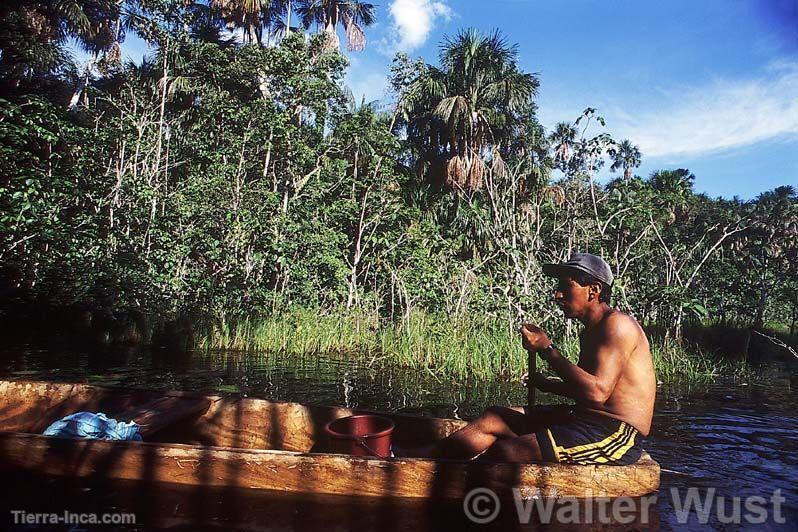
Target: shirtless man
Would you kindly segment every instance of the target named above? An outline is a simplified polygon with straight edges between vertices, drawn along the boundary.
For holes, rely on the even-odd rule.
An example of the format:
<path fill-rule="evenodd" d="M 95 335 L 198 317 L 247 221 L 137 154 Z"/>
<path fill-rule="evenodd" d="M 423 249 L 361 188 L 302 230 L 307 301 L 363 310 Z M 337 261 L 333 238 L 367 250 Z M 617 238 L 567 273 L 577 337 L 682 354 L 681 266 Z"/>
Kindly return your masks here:
<path fill-rule="evenodd" d="M 533 325 L 523 325 L 520 330 L 523 348 L 539 355 L 562 380 L 556 380 L 537 375 L 530 376 L 529 383 L 542 391 L 572 399 L 576 404 L 533 408 L 490 407 L 478 418 L 447 438 L 427 447 L 409 451 L 407 455 L 446 458 L 478 459 L 506 462 L 522 462 L 541 461 L 580 464 L 628 464 L 637 461 L 641 452 L 639 438 L 650 433 L 656 389 L 656 380 L 648 341 L 641 327 L 633 318 L 609 306 L 613 276 L 610 268 L 604 260 L 595 255 L 576 253 L 565 263 L 544 265 L 544 273 L 558 279 L 554 300 L 568 318 L 580 321 L 585 327 L 580 336 L 580 356 L 576 366 L 563 357 L 542 329 Z"/>

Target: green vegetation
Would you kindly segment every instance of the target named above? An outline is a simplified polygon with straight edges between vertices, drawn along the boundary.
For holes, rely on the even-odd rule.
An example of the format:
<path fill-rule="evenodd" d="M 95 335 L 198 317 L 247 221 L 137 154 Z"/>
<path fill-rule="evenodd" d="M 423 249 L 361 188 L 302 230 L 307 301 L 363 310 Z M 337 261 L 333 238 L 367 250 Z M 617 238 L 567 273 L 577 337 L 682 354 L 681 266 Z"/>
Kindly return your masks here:
<path fill-rule="evenodd" d="M 776 322 L 794 343 L 798 310 L 798 198 L 793 187 L 779 187 L 751 201 L 707 197 L 693 191 L 694 176 L 686 169 L 660 170 L 645 178 L 633 174 L 644 154 L 629 140 L 615 140 L 595 108 L 547 133 L 536 117 L 537 76 L 519 69 L 516 49 L 500 35 L 467 30 L 444 41 L 437 65 L 398 54 L 389 73 L 392 101 L 388 106 L 356 101 L 342 84 L 348 59 L 340 53 L 336 30 L 344 32 L 352 51 L 366 46 L 365 31 L 374 20 L 374 6 L 360 2 L 191 2 L 163 0 L 68 2 L 17 0 L 0 9 L 0 230 L 0 293 L 3 319 L 55 308 L 95 324 L 145 315 L 185 325 L 208 323 L 203 346 L 310 352 L 333 348 L 438 371 L 515 375 L 524 361 L 513 332 L 518 321 L 542 322 L 554 336 L 573 343 L 573 330 L 548 302 L 552 284 L 541 274 L 541 265 L 579 250 L 604 255 L 617 273 L 616 306 L 662 332 L 657 356 L 664 379 L 727 371 L 705 355 L 686 355 L 681 335 L 687 326 L 716 323 L 743 329 Z M 120 63 L 120 44 L 131 31 L 146 39 L 155 51 L 140 64 Z M 64 46 L 72 37 L 89 53 L 86 64 L 74 64 Z M 619 177 L 604 185 L 595 178 L 606 163 Z"/>
<path fill-rule="evenodd" d="M 260 319 L 241 319 L 232 324 L 223 320 L 201 331 L 199 347 L 206 350 L 236 350 L 254 352 L 277 352 L 301 356 L 329 353 L 358 357 L 375 366 L 385 363 L 430 372 L 434 375 L 467 376 L 483 379 L 499 376 L 517 380 L 527 369 L 527 355 L 520 347 L 517 332 L 503 323 L 476 320 L 473 316 L 466 320 L 451 322 L 444 316 L 434 316 L 414 311 L 407 320 L 393 324 L 386 324 L 376 316 L 340 313 L 321 315 L 301 309 Z M 658 339 L 651 345 L 658 377 L 662 382 L 707 382 L 719 377 L 746 378 L 750 372 L 741 361 L 728 361 L 712 355 L 695 345 L 677 345 L 672 339 Z M 579 351 L 577 339 L 570 336 L 558 345 L 574 362 Z"/>
<path fill-rule="evenodd" d="M 442 317 L 434 317 L 421 312 L 413 312 L 408 319 L 393 325 L 383 323 L 377 316 L 370 317 L 360 314 L 348 315 L 341 313 L 323 316 L 304 310 L 300 310 L 257 320 L 241 319 L 234 325 L 223 322 L 204 332 L 200 347 L 208 349 L 231 349 L 285 352 L 300 355 L 329 352 L 345 353 L 366 358 L 373 363 L 386 361 L 408 367 L 439 371 L 445 374 L 464 375 L 468 373 L 481 377 L 516 374 L 526 363 L 526 356 L 520 348 L 517 333 L 498 324 L 460 321 L 452 323 Z"/>

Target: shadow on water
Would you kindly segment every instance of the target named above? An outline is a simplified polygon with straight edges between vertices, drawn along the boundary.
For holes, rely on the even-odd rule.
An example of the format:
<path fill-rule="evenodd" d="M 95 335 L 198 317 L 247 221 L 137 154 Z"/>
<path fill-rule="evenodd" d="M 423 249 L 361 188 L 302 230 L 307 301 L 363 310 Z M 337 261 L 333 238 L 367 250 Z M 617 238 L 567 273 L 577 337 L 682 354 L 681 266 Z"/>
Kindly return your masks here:
<path fill-rule="evenodd" d="M 243 428 L 249 422 L 242 397 L 253 396 L 312 404 L 343 404 L 360 409 L 414 413 L 447 417 L 476 415 L 492 404 L 521 404 L 525 391 L 511 382 L 444 381 L 398 368 L 372 367 L 359 361 L 330 357 L 243 356 L 234 354 L 124 352 L 108 358 L 96 354 L 54 351 L 23 346 L 0 354 L 0 371 L 3 377 L 65 381 L 236 394 L 223 400 L 236 406 L 232 424 Z M 541 526 L 533 514 L 530 524 L 520 523 L 513 500 L 503 500 L 502 510 L 491 524 L 479 525 L 466 519 L 461 501 L 448 501 L 444 493 L 461 478 L 439 463 L 432 497 L 426 500 L 356 499 L 340 496 L 304 496 L 227 487 L 210 487 L 215 470 L 212 455 L 206 448 L 196 466 L 200 485 L 191 487 L 157 483 L 155 448 L 142 454 L 140 478 L 135 481 L 100 482 L 93 480 L 38 478 L 33 475 L 6 474 L 0 490 L 0 511 L 7 517 L 11 510 L 93 512 L 125 511 L 135 513 L 140 524 L 127 530 L 155 527 L 179 530 L 554 530 L 586 529 L 584 525 Z M 774 525 L 769 529 L 792 530 L 798 517 L 798 411 L 798 382 L 794 372 L 773 372 L 767 380 L 742 386 L 719 385 L 660 390 L 653 431 L 645 445 L 664 470 L 656 504 L 646 521 L 638 514 L 630 524 L 616 522 L 610 529 L 683 529 L 670 490 L 685 493 L 689 487 L 714 488 L 722 497 L 770 496 L 777 488 L 784 494 L 787 525 Z M 272 420 L 264 445 L 278 448 L 288 430 L 272 412 L 262 412 Z M 97 464 L 97 477 L 119 465 L 118 451 L 112 449 Z M 470 468 L 465 478 L 468 488 L 485 484 L 484 470 Z M 712 515 L 707 523 L 689 521 L 691 529 L 703 530 L 728 528 Z M 321 442 L 326 419 L 312 419 L 312 438 Z M 241 463 L 225 464 L 227 478 L 236 478 L 243 473 Z M 383 488 L 390 490 L 399 482 L 395 469 L 388 469 Z M 236 430 L 230 446 L 247 445 L 248 432 Z M 100 400 L 84 407 L 99 412 L 107 405 Z M 507 469 L 510 483 L 518 478 L 518 468 Z M 345 393 L 340 385 L 346 373 L 349 379 Z M 26 527 L 18 530 L 48 530 L 52 527 Z M 35 427 L 38 432 L 48 424 L 44 420 Z M 429 439 L 433 434 L 416 434 L 418 438 Z M 53 410 L 62 416 L 72 412 Z"/>

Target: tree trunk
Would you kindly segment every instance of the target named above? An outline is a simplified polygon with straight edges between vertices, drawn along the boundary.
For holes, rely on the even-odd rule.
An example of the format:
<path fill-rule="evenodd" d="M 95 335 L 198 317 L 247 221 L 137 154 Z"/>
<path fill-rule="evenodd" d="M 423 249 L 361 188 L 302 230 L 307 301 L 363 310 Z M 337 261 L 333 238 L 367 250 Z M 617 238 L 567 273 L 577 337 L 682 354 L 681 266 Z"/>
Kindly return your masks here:
<path fill-rule="evenodd" d="M 163 53 L 162 81 L 161 85 L 162 91 L 160 101 L 159 115 L 158 132 L 156 151 L 156 160 L 154 173 L 156 177 L 160 170 L 161 157 L 164 132 L 165 110 L 167 95 L 169 71 L 168 64 L 168 58 L 169 48 L 168 41 Z"/>
<path fill-rule="evenodd" d="M 350 309 L 357 301 L 358 268 L 361 256 L 361 247 L 363 231 L 363 226 L 368 190 L 367 190 L 363 200 L 357 231 L 355 243 L 355 247 L 351 266 L 349 288 L 347 302 L 347 309 Z M 354 199 L 358 176 L 359 153 L 356 149 L 354 156 L 352 197 Z"/>
<path fill-rule="evenodd" d="M 743 360 L 747 362 L 751 339 L 752 337 L 752 329 L 750 326 L 746 331 L 746 335 L 744 343 L 742 352 Z"/>
<path fill-rule="evenodd" d="M 355 244 L 351 266 L 349 288 L 347 303 L 347 309 L 349 309 L 358 302 L 358 270 L 363 254 L 363 238 L 365 227 L 365 218 L 368 199 L 370 191 L 370 186 L 365 192 L 361 205 L 361 210 L 358 223 Z"/>
<path fill-rule="evenodd" d="M 81 80 L 71 98 L 67 108 L 69 111 L 75 108 L 80 100 L 80 98 L 87 85 L 88 81 L 88 71 L 85 75 Z"/>
<path fill-rule="evenodd" d="M 675 323 L 674 332 L 674 338 L 677 345 L 681 346 L 682 344 L 683 336 L 682 332 L 683 308 L 684 307 L 680 306 L 679 307 Z"/>
<path fill-rule="evenodd" d="M 268 170 L 271 162 L 271 158 L 273 139 L 273 129 L 271 127 L 268 141 L 268 145 L 267 152 L 265 157 L 262 175 L 263 178 L 266 179 L 268 174 Z"/>
<path fill-rule="evenodd" d="M 86 64 L 85 67 L 85 74 L 81 79 L 66 109 L 71 110 L 75 108 L 80 100 L 81 96 L 85 95 L 88 84 L 91 70 L 96 62 L 98 57 L 98 53 L 94 53 Z"/>
<path fill-rule="evenodd" d="M 754 323 L 756 327 L 762 327 L 764 322 L 764 314 L 769 296 L 769 288 L 766 282 L 764 280 L 761 285 L 761 289 L 760 298 L 757 307 L 757 311 Z"/>

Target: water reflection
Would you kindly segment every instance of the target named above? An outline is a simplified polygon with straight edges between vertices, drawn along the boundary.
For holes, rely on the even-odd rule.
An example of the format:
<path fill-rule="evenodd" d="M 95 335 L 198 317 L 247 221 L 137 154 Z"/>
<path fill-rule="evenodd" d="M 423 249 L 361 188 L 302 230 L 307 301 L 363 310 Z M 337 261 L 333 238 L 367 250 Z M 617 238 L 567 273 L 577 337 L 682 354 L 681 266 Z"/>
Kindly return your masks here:
<path fill-rule="evenodd" d="M 288 357 L 277 354 L 191 353 L 120 350 L 93 353 L 61 349 L 18 346 L 0 352 L 0 372 L 4 377 L 54 380 L 245 395 L 281 400 L 463 418 L 473 417 L 492 404 L 522 404 L 526 391 L 513 382 L 444 378 L 428 372 L 410 370 L 335 355 Z M 784 494 L 786 525 L 771 525 L 770 529 L 794 530 L 798 519 L 798 491 L 793 480 L 798 478 L 798 396 L 795 372 L 774 370 L 763 380 L 743 386 L 719 385 L 660 389 L 652 434 L 645 446 L 664 469 L 653 524 L 632 523 L 631 528 L 683 529 L 669 491 L 675 487 L 683 495 L 688 487 L 715 488 L 720 497 L 770 496 L 777 488 Z M 18 484 L 32 487 L 30 493 L 14 489 L 9 499 L 28 506 L 33 501 L 64 505 L 64 500 L 86 504 L 137 507 L 158 518 L 157 523 L 197 529 L 191 508 L 202 509 L 203 526 L 227 528 L 265 525 L 281 530 L 456 529 L 475 526 L 463 521 L 462 509 L 418 502 L 388 509 L 374 501 L 297 498 L 273 494 L 242 494 L 233 502 L 207 493 L 199 503 L 176 488 L 142 502 L 142 494 L 123 486 L 115 488 L 116 499 L 109 501 L 88 486 L 61 486 L 53 479 L 21 479 Z M 515 511 L 502 513 L 492 529 L 518 529 Z M 693 520 L 688 524 L 691 529 L 727 529 L 714 515 L 706 525 Z M 76 499 L 60 498 L 65 489 Z M 557 402 L 556 398 L 541 396 L 542 402 Z M 756 528 L 747 524 L 734 529 Z"/>
<path fill-rule="evenodd" d="M 7 493 L 0 502 L 0 512 L 7 514 L 21 505 L 29 513 L 61 512 L 102 514 L 112 512 L 134 514 L 137 525 L 120 527 L 124 530 L 145 530 L 156 527 L 171 530 L 207 530 L 326 531 L 388 531 L 461 530 L 501 531 L 573 530 L 608 528 L 619 530 L 658 529 L 660 522 L 658 507 L 635 501 L 637 510 L 613 511 L 611 500 L 596 501 L 588 506 L 560 502 L 519 514 L 513 501 L 504 501 L 496 518 L 487 524 L 473 523 L 467 518 L 459 501 L 363 498 L 327 495 L 303 495 L 237 490 L 233 493 L 226 489 L 204 487 L 201 492 L 189 487 L 160 484 L 156 490 L 142 490 L 138 483 L 121 481 L 97 486 L 85 481 L 11 476 L 5 480 L 17 486 L 13 493 Z M 10 530 L 70 530 L 70 527 L 15 527 Z M 562 523 L 550 524 L 547 515 L 558 516 Z M 584 524 L 600 519 L 602 525 L 588 526 Z"/>

